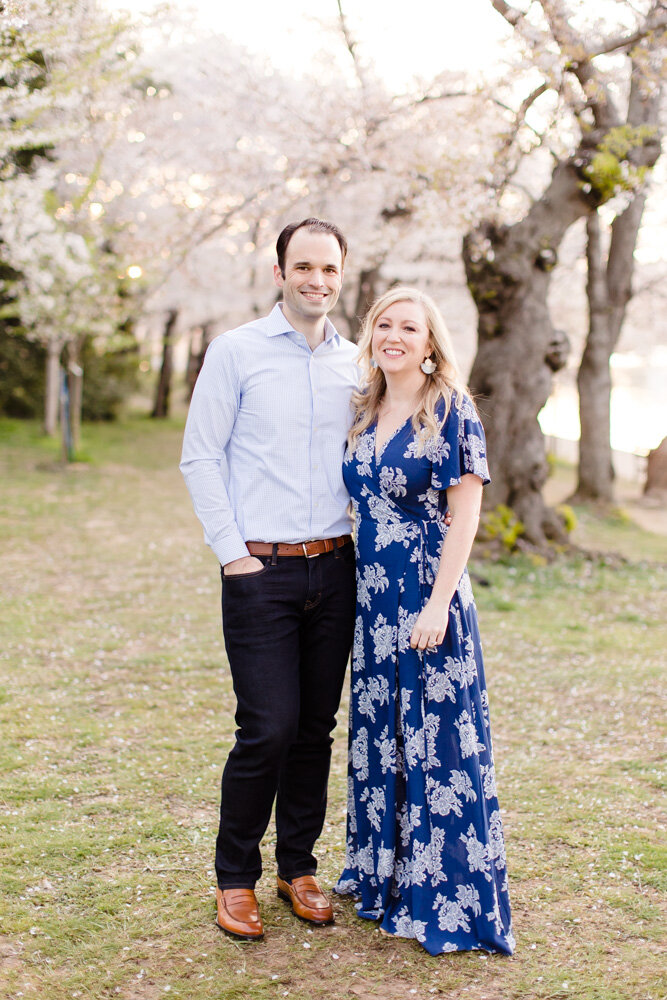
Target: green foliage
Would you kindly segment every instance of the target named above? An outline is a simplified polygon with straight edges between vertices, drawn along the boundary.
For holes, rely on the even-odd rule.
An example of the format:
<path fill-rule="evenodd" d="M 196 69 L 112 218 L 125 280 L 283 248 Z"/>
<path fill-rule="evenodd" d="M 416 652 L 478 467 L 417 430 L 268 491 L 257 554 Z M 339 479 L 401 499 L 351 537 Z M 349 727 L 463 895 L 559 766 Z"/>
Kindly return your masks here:
<path fill-rule="evenodd" d="M 619 525 L 627 526 L 632 523 L 631 517 L 626 509 L 620 506 L 613 506 L 609 513 L 609 519 L 613 522 L 615 522 Z"/>
<path fill-rule="evenodd" d="M 87 421 L 113 420 L 117 418 L 124 402 L 139 385 L 139 360 L 137 343 L 131 335 L 114 338 L 103 353 L 96 349 L 90 337 L 85 340 L 81 355 L 81 365 L 84 369 L 82 411 L 82 418 Z M 6 325 L 0 324 L 0 416 L 28 419 L 41 419 L 44 406 L 46 350 L 41 344 L 28 340 L 25 336 Z"/>
<path fill-rule="evenodd" d="M 636 166 L 632 164 L 629 157 L 632 150 L 640 147 L 656 135 L 656 127 L 648 125 L 637 126 L 623 125 L 609 130 L 597 147 L 590 163 L 584 170 L 584 174 L 601 200 L 606 201 L 622 191 L 633 190 L 644 180 L 647 172 L 647 166 Z"/>
<path fill-rule="evenodd" d="M 81 357 L 81 365 L 84 371 L 83 384 L 82 418 L 89 421 L 113 420 L 118 417 L 123 404 L 129 394 L 137 389 L 139 382 L 139 361 L 138 346 L 132 336 L 118 337 L 107 346 L 103 354 L 96 349 L 90 338 L 85 342 Z"/>
<path fill-rule="evenodd" d="M 5 323 L 0 323 L 0 415 L 25 419 L 38 417 L 43 409 L 46 351 L 43 346 L 26 339 L 23 334 Z"/>
<path fill-rule="evenodd" d="M 559 514 L 563 521 L 565 529 L 569 534 L 573 532 L 577 526 L 577 517 L 575 512 L 569 504 L 561 503 L 556 508 L 556 512 Z"/>
<path fill-rule="evenodd" d="M 491 541 L 497 538 L 508 552 L 515 549 L 517 540 L 525 531 L 525 527 L 512 510 L 506 504 L 499 504 L 497 507 L 483 515 L 481 519 L 481 535 L 483 540 Z"/>

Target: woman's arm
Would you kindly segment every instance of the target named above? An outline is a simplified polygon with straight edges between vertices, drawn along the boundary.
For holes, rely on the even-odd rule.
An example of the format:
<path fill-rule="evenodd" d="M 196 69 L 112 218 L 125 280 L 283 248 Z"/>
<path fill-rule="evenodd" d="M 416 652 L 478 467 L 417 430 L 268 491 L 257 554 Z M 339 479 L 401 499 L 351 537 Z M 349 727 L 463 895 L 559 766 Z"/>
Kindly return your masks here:
<path fill-rule="evenodd" d="M 443 542 L 439 568 L 431 595 L 418 617 L 412 632 L 410 642 L 411 647 L 421 650 L 441 644 L 446 634 L 449 606 L 467 562 L 478 526 L 482 495 L 482 480 L 475 474 L 463 474 L 460 484 L 447 488 L 447 500 L 452 517 L 451 524 Z"/>

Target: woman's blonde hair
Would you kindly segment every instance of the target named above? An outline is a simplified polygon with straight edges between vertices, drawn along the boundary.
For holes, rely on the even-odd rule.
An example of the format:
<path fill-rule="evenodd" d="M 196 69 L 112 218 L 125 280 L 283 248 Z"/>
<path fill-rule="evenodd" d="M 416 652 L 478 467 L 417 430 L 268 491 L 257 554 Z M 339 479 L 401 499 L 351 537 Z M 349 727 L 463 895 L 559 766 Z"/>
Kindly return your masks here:
<path fill-rule="evenodd" d="M 423 307 L 429 332 L 429 345 L 436 368 L 432 375 L 427 375 L 418 399 L 418 407 L 412 418 L 412 424 L 417 436 L 418 449 L 422 451 L 427 440 L 438 433 L 443 421 L 438 421 L 435 411 L 437 402 L 443 398 L 445 405 L 444 418 L 448 414 L 453 396 L 460 405 L 467 389 L 460 377 L 456 363 L 450 335 L 441 313 L 434 300 L 414 287 L 398 286 L 388 290 L 372 304 L 363 321 L 359 344 L 358 360 L 362 370 L 362 385 L 353 395 L 354 419 L 348 438 L 349 451 L 354 451 L 358 437 L 376 420 L 386 389 L 386 381 L 381 369 L 372 365 L 372 335 L 376 322 L 386 309 L 398 302 L 414 302 Z"/>

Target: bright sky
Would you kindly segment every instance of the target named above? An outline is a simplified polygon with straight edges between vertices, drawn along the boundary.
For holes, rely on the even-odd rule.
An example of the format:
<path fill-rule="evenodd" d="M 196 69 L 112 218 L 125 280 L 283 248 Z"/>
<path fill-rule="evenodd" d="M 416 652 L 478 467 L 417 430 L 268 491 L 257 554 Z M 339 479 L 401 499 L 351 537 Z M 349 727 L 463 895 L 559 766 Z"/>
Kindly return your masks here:
<path fill-rule="evenodd" d="M 444 70 L 481 69 L 502 57 L 502 39 L 508 36 L 510 29 L 493 9 L 489 0 L 412 0 L 407 4 L 402 0 L 343 0 L 343 8 L 355 40 L 359 42 L 362 57 L 372 62 L 391 86 L 399 88 L 416 75 L 427 77 Z M 327 48 L 327 35 L 320 22 L 336 23 L 338 15 L 337 0 L 244 0 L 228 4 L 221 0 L 172 0 L 172 6 L 187 11 L 195 11 L 200 22 L 254 50 L 269 53 L 277 67 L 285 70 L 294 69 L 303 61 L 305 53 L 320 54 Z M 135 12 L 150 12 L 157 0 L 103 0 L 108 7 L 128 9 Z"/>

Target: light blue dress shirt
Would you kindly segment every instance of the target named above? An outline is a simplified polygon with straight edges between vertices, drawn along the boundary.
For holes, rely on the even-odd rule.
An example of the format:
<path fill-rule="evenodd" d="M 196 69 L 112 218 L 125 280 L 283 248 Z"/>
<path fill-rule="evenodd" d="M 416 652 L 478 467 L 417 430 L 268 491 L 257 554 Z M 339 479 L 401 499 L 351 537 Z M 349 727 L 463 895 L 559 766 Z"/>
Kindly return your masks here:
<path fill-rule="evenodd" d="M 346 438 L 352 420 L 351 395 L 358 383 L 357 348 L 338 334 L 329 320 L 325 322 L 325 340 L 312 352 L 304 335 L 291 328 L 278 303 L 269 315 L 218 336 L 209 346 L 192 398 L 184 436 L 181 468 L 207 541 L 222 564 L 249 555 L 245 541 L 296 542 L 339 536 L 350 531 L 349 497 L 341 475 Z"/>

